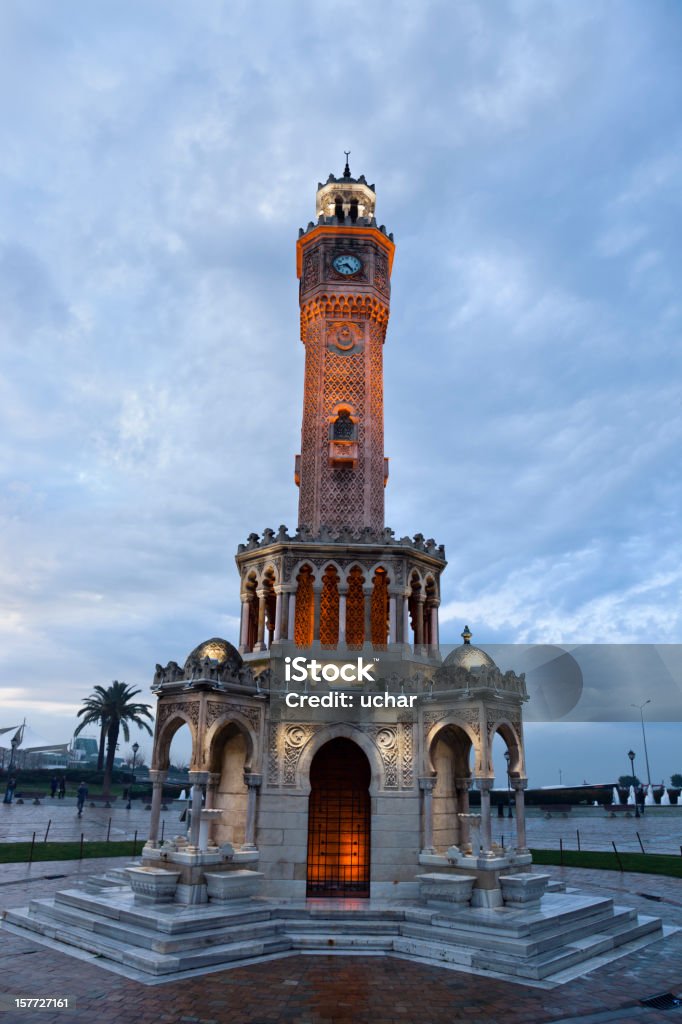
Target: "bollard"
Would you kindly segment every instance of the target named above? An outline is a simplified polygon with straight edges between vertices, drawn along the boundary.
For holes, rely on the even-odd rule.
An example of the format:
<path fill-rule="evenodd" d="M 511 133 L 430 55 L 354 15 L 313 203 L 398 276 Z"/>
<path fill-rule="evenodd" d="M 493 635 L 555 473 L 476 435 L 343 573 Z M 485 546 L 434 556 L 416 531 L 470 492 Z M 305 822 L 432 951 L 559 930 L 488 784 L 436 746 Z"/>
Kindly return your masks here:
<path fill-rule="evenodd" d="M 577 847 L 579 853 L 581 850 L 581 846 L 579 829 L 576 830 L 577 838 Z"/>
<path fill-rule="evenodd" d="M 623 866 L 616 846 L 615 841 L 612 841 L 612 844 L 617 861 L 619 866 L 619 870 L 623 873 Z"/>
<path fill-rule="evenodd" d="M 35 841 L 36 834 L 35 831 L 33 833 L 30 850 L 29 857 L 29 864 L 32 864 L 33 856 Z"/>
<path fill-rule="evenodd" d="M 84 835 L 85 834 L 81 833 L 80 838 L 79 860 L 83 860 L 83 847 Z"/>
<path fill-rule="evenodd" d="M 48 842 L 47 841 L 48 836 L 51 824 L 51 819 L 49 819 L 44 838 L 44 843 Z"/>
<path fill-rule="evenodd" d="M 640 836 L 640 833 L 637 831 L 636 833 L 639 843 L 641 851 L 644 854 L 646 852 L 643 845 L 642 840 Z"/>
<path fill-rule="evenodd" d="M 563 850 L 563 842 L 562 838 L 559 839 L 560 847 L 560 865 L 562 866 L 564 865 Z"/>
<path fill-rule="evenodd" d="M 133 856 L 137 855 L 136 854 L 136 849 L 137 837 L 138 833 L 137 830 L 135 830 L 133 842 Z"/>
<path fill-rule="evenodd" d="M 161 842 L 162 844 L 164 840 L 165 820 L 165 819 L 162 820 L 161 837 Z"/>
<path fill-rule="evenodd" d="M 108 821 L 108 825 L 106 841 L 108 843 L 110 840 L 110 833 L 112 818 L 111 820 L 111 816 Z"/>

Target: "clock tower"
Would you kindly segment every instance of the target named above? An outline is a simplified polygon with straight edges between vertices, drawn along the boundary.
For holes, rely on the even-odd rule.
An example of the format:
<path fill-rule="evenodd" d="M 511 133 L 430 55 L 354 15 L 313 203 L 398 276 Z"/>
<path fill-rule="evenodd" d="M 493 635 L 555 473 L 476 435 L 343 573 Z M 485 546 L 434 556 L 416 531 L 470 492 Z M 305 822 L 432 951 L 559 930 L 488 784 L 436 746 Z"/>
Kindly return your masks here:
<path fill-rule="evenodd" d="M 388 476 L 388 461 L 384 455 L 383 404 L 383 347 L 389 315 L 390 277 L 394 252 L 393 238 L 375 219 L 375 187 L 367 184 L 364 175 L 353 179 L 347 162 L 341 178 L 330 174 L 326 182 L 318 184 L 316 199 L 317 222 L 301 230 L 297 244 L 297 272 L 300 282 L 301 339 L 306 351 L 301 453 L 296 458 L 295 479 L 300 489 L 299 525 L 315 534 L 322 528 L 360 530 L 367 527 L 377 531 L 384 528 L 384 489 Z"/>
<path fill-rule="evenodd" d="M 389 651 L 398 659 L 414 657 L 437 662 L 440 576 L 446 564 L 443 546 L 421 534 L 399 537 L 384 522 L 384 490 L 388 476 L 388 461 L 384 455 L 383 350 L 389 316 L 391 268 L 395 249 L 393 238 L 375 219 L 375 188 L 361 175 L 354 179 L 347 161 L 342 175 L 317 184 L 315 221 L 299 231 L 296 250 L 302 341 L 306 349 L 301 451 L 295 460 L 295 480 L 299 488 L 298 528 L 291 534 L 285 525 L 250 534 L 235 556 L 241 577 L 240 654 L 255 661 L 302 650 L 349 651 Z"/>

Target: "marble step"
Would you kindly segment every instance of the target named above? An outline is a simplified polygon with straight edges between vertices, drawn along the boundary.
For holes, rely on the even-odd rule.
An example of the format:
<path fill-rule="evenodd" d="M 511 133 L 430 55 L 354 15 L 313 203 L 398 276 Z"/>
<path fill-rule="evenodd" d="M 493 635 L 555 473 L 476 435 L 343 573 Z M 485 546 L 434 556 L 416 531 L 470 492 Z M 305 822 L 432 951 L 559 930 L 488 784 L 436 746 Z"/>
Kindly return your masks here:
<path fill-rule="evenodd" d="M 31 913 L 43 919 L 70 925 L 92 933 L 109 937 L 160 953 L 166 953 L 203 948 L 221 943 L 273 937 L 281 932 L 281 924 L 268 920 L 257 922 L 222 925 L 203 930 L 193 930 L 188 933 L 171 935 L 156 931 L 151 927 L 137 927 L 131 928 L 129 924 L 83 912 L 64 904 L 59 904 L 47 899 L 30 901 L 29 908 Z"/>
<path fill-rule="evenodd" d="M 131 891 L 115 895 L 106 904 L 95 894 L 89 894 L 79 890 L 64 890 L 55 894 L 54 901 L 98 916 L 119 920 L 135 927 L 146 928 L 151 927 L 170 934 L 183 934 L 220 924 L 228 920 L 233 924 L 246 923 L 269 920 L 272 916 L 271 909 L 251 900 L 231 901 L 230 905 L 210 903 L 185 907 L 179 914 L 177 904 L 166 904 L 145 906 L 135 903 Z"/>
<path fill-rule="evenodd" d="M 505 907 L 491 910 L 483 908 L 466 908 L 452 914 L 432 911 L 431 922 L 438 927 L 477 931 L 487 927 L 494 928 L 495 932 L 517 938 L 540 938 L 544 932 L 553 931 L 557 928 L 569 928 L 572 922 L 592 920 L 595 924 L 600 920 L 609 918 L 613 911 L 613 900 L 609 898 L 569 896 L 558 894 L 544 897 L 541 908 L 534 910 L 513 910 Z"/>
<path fill-rule="evenodd" d="M 58 943 L 74 947 L 148 974 L 160 976 L 198 968 L 229 964 L 236 961 L 267 956 L 292 949 L 288 937 L 278 935 L 249 941 L 236 941 L 217 944 L 205 949 L 183 951 L 170 954 L 161 953 L 131 945 L 129 935 L 125 942 L 110 936 L 96 934 L 87 930 L 70 925 L 66 928 L 61 923 L 28 913 L 26 908 L 6 913 L 9 924 L 41 935 Z"/>
<path fill-rule="evenodd" d="M 298 950 L 315 950 L 320 951 L 343 950 L 370 950 L 376 952 L 388 952 L 392 951 L 395 933 L 382 935 L 368 934 L 363 930 L 349 931 L 343 932 L 330 928 L 326 931 L 316 933 L 292 931 L 287 928 L 284 933 L 291 943 L 291 948 Z"/>
<path fill-rule="evenodd" d="M 493 927 L 483 927 L 476 930 L 468 929 L 442 928 L 435 922 L 431 925 L 407 923 L 401 927 L 401 935 L 437 939 L 445 944 L 450 943 L 468 945 L 474 948 L 486 949 L 528 956 L 565 945 L 583 936 L 600 932 L 613 926 L 614 922 L 627 923 L 637 916 L 628 908 L 618 908 L 617 915 L 610 907 L 608 911 L 598 916 L 592 915 L 585 919 L 575 919 L 567 926 L 558 925 L 550 931 L 545 930 L 539 935 L 532 938 L 511 936 L 504 932 L 499 932 Z"/>
<path fill-rule="evenodd" d="M 398 935 L 401 924 L 400 918 L 388 921 L 373 919 L 339 920 L 335 918 L 301 916 L 299 911 L 299 916 L 294 918 L 275 916 L 281 927 L 288 934 L 295 932 L 311 934 L 327 932 L 338 934 L 352 934 L 359 931 L 364 935 Z"/>

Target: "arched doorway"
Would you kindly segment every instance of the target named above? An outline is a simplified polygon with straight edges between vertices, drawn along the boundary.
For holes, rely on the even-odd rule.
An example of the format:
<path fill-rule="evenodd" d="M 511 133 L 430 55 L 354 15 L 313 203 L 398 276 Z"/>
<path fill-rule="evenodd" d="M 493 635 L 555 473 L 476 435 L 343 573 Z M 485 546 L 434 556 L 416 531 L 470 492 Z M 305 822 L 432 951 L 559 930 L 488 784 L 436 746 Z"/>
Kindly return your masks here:
<path fill-rule="evenodd" d="M 348 738 L 336 738 L 323 745 L 312 760 L 310 771 L 311 790 L 309 800 L 307 879 L 307 896 L 330 897 L 369 897 L 370 879 L 370 845 L 371 815 L 369 786 L 371 774 L 369 762 L 361 749 Z"/>

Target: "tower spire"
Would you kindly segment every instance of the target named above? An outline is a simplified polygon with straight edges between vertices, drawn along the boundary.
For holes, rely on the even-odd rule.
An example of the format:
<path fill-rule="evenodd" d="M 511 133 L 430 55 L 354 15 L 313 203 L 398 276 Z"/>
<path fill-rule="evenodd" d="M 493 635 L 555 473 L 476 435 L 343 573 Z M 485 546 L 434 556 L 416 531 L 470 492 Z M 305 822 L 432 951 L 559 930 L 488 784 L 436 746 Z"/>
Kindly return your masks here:
<path fill-rule="evenodd" d="M 345 166 L 344 168 L 343 177 L 350 178 L 351 174 L 349 164 L 349 158 L 351 151 L 344 151 L 346 158 Z"/>

